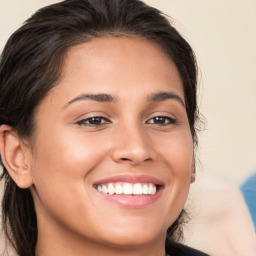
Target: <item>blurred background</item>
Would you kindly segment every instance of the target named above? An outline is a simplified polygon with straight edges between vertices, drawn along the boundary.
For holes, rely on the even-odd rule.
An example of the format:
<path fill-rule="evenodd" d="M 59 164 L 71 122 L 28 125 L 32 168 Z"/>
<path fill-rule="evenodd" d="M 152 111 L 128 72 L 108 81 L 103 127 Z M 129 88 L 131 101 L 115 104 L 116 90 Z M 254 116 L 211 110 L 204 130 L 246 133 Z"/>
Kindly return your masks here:
<path fill-rule="evenodd" d="M 158 8 L 170 16 L 175 26 L 192 46 L 198 59 L 199 71 L 199 103 L 201 111 L 206 120 L 203 131 L 199 135 L 199 147 L 197 151 L 197 157 L 200 162 L 197 168 L 197 172 L 207 173 L 221 177 L 239 186 L 256 168 L 256 64 L 256 0 L 250 0 L 146 0 L 145 2 Z M 9 37 L 37 8 L 60 1 L 52 0 L 0 0 L 0 53 Z"/>

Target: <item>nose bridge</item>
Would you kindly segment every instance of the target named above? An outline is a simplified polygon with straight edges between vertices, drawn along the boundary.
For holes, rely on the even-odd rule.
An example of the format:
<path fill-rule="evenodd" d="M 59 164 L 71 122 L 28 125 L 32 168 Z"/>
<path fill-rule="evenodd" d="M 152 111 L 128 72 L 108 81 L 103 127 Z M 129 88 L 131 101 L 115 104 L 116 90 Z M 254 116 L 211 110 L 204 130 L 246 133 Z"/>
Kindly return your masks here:
<path fill-rule="evenodd" d="M 154 156 L 154 152 L 150 142 L 148 136 L 143 128 L 143 124 L 134 123 L 130 124 L 125 124 L 119 127 L 119 132 L 118 130 L 119 135 L 117 139 L 117 143 L 115 144 L 115 148 L 113 152 L 113 157 L 115 161 L 128 162 L 132 164 L 137 164 L 146 161 L 153 160 Z"/>

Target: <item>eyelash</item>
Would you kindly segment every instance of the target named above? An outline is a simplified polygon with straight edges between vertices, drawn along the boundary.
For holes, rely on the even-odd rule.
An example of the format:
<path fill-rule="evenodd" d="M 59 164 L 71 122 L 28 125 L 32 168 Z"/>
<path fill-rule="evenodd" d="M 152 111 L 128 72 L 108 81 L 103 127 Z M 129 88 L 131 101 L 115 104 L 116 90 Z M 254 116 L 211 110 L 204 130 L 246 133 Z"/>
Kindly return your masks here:
<path fill-rule="evenodd" d="M 94 116 L 96 117 L 92 117 L 84 119 L 83 119 L 77 122 L 78 125 L 93 126 L 98 126 L 106 124 L 111 122 L 109 120 L 101 116 Z M 146 121 L 146 124 L 152 124 L 160 126 L 165 126 L 178 123 L 177 122 L 177 120 L 168 116 L 156 116 Z M 156 122 L 157 123 L 153 123 L 151 122 L 152 120 Z"/>
<path fill-rule="evenodd" d="M 102 125 L 108 123 L 109 123 L 111 122 L 107 119 L 103 117 L 99 116 L 95 116 L 93 117 L 88 118 L 84 119 L 83 119 L 77 122 L 78 125 L 96 126 Z M 104 120 L 104 123 L 100 122 L 103 120 Z M 95 121 L 94 122 L 96 123 L 89 123 L 91 122 Z"/>

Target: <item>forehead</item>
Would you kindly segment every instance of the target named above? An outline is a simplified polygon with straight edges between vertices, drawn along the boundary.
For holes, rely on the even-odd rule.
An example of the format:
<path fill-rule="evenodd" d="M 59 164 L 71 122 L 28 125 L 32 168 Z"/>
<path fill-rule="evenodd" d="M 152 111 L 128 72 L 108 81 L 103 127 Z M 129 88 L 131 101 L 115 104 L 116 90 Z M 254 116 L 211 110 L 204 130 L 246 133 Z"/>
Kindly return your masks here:
<path fill-rule="evenodd" d="M 158 80 L 159 85 L 168 83 L 175 89 L 183 93 L 183 87 L 177 68 L 169 56 L 158 45 L 141 38 L 112 37 L 111 37 L 93 39 L 92 41 L 80 44 L 69 49 L 66 56 L 62 72 L 61 80 L 61 84 L 73 84 L 82 78 L 88 87 L 90 84 L 99 85 L 103 88 L 110 82 L 113 87 L 113 82 L 119 85 L 119 89 L 125 88 L 125 84 L 130 83 L 136 83 L 142 86 L 147 83 L 149 88 L 151 83 Z"/>
<path fill-rule="evenodd" d="M 80 44 L 70 48 L 67 53 L 65 58 L 60 80 L 57 86 L 53 88 L 50 94 L 53 101 L 58 97 L 67 102 L 80 94 L 87 93 L 97 94 L 102 93 L 110 94 L 117 98 L 126 98 L 126 101 L 132 101 L 132 99 L 145 98 L 155 93 L 166 91 L 170 91 L 176 93 L 184 100 L 183 86 L 177 68 L 169 56 L 158 45 L 141 38 L 110 37 L 104 38 L 97 38 L 85 43 Z"/>

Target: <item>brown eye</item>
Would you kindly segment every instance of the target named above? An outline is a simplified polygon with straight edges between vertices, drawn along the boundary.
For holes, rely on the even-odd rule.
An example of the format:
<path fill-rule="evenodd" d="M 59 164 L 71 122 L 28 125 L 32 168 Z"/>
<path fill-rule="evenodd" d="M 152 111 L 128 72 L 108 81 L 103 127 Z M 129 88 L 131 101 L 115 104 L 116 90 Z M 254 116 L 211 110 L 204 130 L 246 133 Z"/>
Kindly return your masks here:
<path fill-rule="evenodd" d="M 150 124 L 162 125 L 175 124 L 176 122 L 176 120 L 170 117 L 164 116 L 155 116 L 157 117 L 151 118 L 151 119 L 146 122 Z"/>
<path fill-rule="evenodd" d="M 106 118 L 98 116 L 94 117 L 92 117 L 84 119 L 81 120 L 77 122 L 77 124 L 82 125 L 92 125 L 90 126 L 105 124 L 105 123 L 109 123 L 109 122 Z"/>

